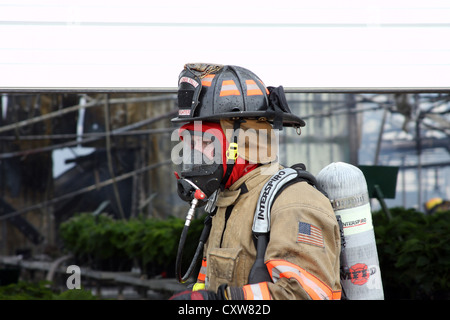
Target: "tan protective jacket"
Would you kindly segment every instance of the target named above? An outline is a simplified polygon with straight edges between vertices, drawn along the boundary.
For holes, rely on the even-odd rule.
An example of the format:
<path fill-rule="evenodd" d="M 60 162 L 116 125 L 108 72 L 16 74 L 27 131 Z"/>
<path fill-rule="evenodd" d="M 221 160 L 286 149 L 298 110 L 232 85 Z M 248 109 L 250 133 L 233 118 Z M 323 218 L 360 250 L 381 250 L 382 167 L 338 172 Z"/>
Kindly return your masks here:
<path fill-rule="evenodd" d="M 271 165 L 273 170 L 268 171 L 269 165 L 261 166 L 242 177 L 219 195 L 216 205 L 218 209 L 212 220 L 212 226 L 209 239 L 205 246 L 205 254 L 198 281 L 204 281 L 206 289 L 216 291 L 221 284 L 228 284 L 228 297 L 234 299 L 230 288 L 239 287 L 243 290 L 245 299 L 340 299 L 339 255 L 340 251 L 340 236 L 338 224 L 333 210 L 328 199 L 317 190 L 305 182 L 296 183 L 286 188 L 278 197 L 274 203 L 271 212 L 271 223 L 270 240 L 266 250 L 265 259 L 272 281 L 249 285 L 248 277 L 256 256 L 256 250 L 252 235 L 252 226 L 256 204 L 263 186 L 280 167 Z M 228 206 L 233 206 L 228 218 L 225 217 Z"/>

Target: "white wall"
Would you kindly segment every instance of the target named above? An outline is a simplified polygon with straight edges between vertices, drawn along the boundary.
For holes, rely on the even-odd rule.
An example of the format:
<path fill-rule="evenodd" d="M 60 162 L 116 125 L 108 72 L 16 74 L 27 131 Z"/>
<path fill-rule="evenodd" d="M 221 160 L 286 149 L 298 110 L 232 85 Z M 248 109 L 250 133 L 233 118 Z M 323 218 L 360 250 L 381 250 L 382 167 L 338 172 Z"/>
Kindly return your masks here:
<path fill-rule="evenodd" d="M 250 69 L 260 76 L 267 85 L 291 87 L 450 87 L 450 2 L 446 0 L 410 1 L 366 0 L 344 1 L 323 0 L 317 1 L 286 1 L 246 0 L 210 1 L 206 0 L 190 1 L 174 0 L 170 1 L 38 0 L 0 0 L 0 88 L 17 87 L 51 87 L 55 88 L 78 87 L 90 88 L 129 87 L 174 88 L 177 84 L 177 77 L 185 62 L 210 62 L 241 65 Z"/>

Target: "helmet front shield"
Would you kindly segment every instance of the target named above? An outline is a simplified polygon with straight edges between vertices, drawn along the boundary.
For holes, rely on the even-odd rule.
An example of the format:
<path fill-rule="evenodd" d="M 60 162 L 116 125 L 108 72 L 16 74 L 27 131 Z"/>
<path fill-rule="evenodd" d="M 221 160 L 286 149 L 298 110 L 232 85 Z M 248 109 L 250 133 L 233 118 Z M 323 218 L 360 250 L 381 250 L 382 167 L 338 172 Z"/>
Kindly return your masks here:
<path fill-rule="evenodd" d="M 193 116 L 195 109 L 199 103 L 199 98 L 202 87 L 201 79 L 192 72 L 189 68 L 185 68 L 180 74 L 178 84 L 178 106 L 179 110 L 178 115 L 179 118 L 190 118 Z"/>

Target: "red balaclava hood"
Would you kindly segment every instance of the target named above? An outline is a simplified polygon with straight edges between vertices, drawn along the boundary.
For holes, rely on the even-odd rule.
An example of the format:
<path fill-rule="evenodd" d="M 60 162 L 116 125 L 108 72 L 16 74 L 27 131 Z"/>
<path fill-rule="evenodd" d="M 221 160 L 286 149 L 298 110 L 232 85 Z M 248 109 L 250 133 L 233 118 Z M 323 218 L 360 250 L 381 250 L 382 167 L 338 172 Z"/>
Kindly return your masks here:
<path fill-rule="evenodd" d="M 193 123 L 192 122 L 182 126 L 179 130 L 180 137 L 184 130 L 198 131 L 199 128 L 203 132 L 208 132 L 212 134 L 218 138 L 222 148 L 222 164 L 223 168 L 224 176 L 227 169 L 227 165 L 226 152 L 229 146 L 224 132 L 220 123 L 213 122 L 209 122 Z M 259 164 L 251 164 L 246 160 L 238 156 L 237 158 L 231 174 L 228 180 L 225 185 L 226 190 L 235 182 L 240 178 L 249 172 L 253 170 L 259 166 Z"/>

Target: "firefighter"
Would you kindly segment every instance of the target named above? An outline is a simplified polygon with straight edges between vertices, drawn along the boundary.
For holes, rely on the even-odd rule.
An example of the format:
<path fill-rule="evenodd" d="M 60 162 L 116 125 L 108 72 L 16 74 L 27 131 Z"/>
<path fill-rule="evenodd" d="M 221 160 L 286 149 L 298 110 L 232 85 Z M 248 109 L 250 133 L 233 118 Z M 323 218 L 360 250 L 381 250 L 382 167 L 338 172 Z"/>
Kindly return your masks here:
<path fill-rule="evenodd" d="M 432 214 L 436 212 L 446 211 L 450 210 L 450 201 L 445 200 L 439 197 L 429 199 L 424 205 L 426 214 Z"/>
<path fill-rule="evenodd" d="M 201 268 L 193 288 L 176 294 L 170 299 L 181 300 L 214 299 L 245 300 L 286 299 L 341 299 L 341 289 L 339 273 L 340 236 L 339 227 L 329 200 L 315 188 L 305 181 L 289 185 L 278 195 L 270 209 L 270 233 L 265 250 L 263 267 L 254 269 L 257 252 L 255 235 L 252 231 L 257 201 L 264 192 L 263 188 L 266 182 L 283 167 L 278 162 L 277 130 L 291 126 L 299 130 L 306 123 L 290 111 L 282 87 L 266 87 L 253 72 L 239 66 L 203 64 L 185 64 L 178 81 L 178 115 L 172 122 L 183 124 L 178 131 L 183 148 L 182 155 L 182 170 L 179 175 L 178 196 L 187 201 L 193 200 L 193 191 L 199 189 L 212 208 L 210 233 L 204 247 Z"/>

